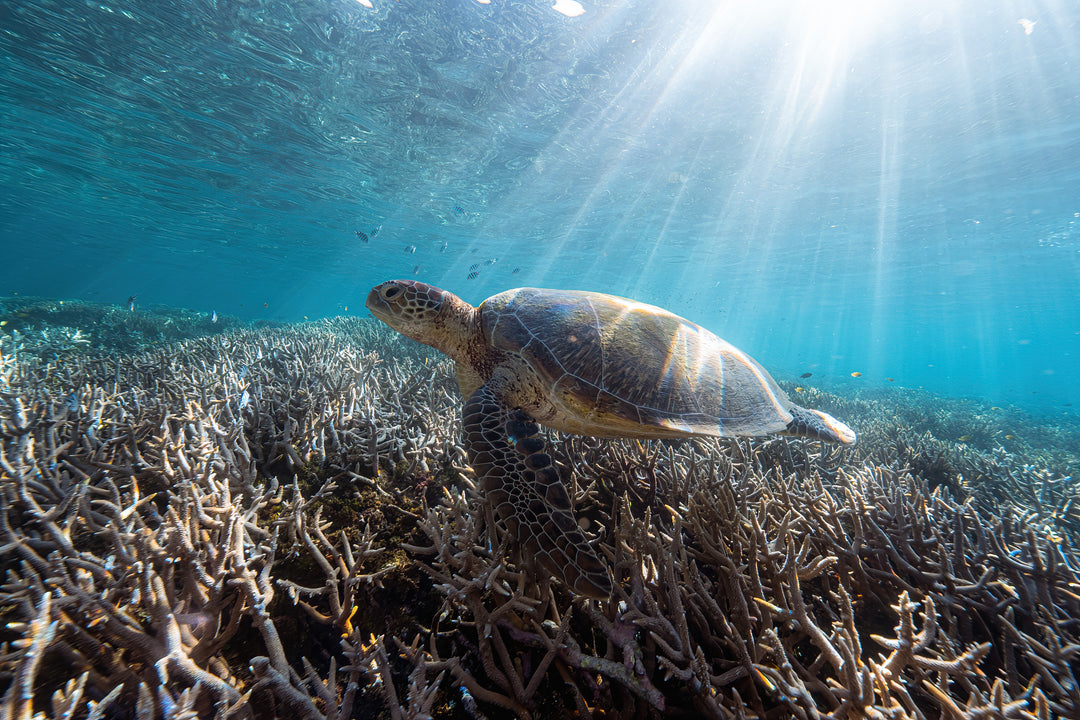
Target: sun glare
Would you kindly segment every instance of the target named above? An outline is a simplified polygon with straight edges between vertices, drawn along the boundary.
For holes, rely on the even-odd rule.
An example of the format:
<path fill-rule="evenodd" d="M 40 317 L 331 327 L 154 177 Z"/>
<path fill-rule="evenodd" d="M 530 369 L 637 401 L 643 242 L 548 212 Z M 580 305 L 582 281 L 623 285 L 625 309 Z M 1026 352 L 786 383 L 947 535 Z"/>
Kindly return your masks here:
<path fill-rule="evenodd" d="M 800 5 L 801 15 L 806 24 L 807 34 L 811 36 L 817 35 L 821 39 L 848 42 L 852 43 L 870 39 L 876 27 L 885 20 L 891 6 L 887 2 L 868 0 L 819 0 L 819 2 Z"/>
<path fill-rule="evenodd" d="M 584 6 L 575 0 L 556 0 L 556 4 L 552 6 L 553 10 L 568 17 L 576 17 L 584 14 L 585 10 Z"/>

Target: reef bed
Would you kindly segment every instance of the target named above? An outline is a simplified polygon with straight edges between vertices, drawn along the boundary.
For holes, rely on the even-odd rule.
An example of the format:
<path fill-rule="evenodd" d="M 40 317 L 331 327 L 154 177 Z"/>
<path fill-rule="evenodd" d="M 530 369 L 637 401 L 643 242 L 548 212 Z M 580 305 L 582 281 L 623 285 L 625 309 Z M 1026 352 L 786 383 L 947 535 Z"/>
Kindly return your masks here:
<path fill-rule="evenodd" d="M 842 417 L 861 433 L 854 449 L 788 439 L 632 442 L 557 436 L 552 445 L 586 529 L 613 570 L 617 590 L 609 602 L 575 600 L 562 586 L 532 580 L 508 547 L 492 545 L 487 514 L 461 448 L 460 400 L 448 361 L 372 322 L 338 319 L 267 329 L 230 326 L 211 334 L 131 349 L 88 340 L 91 330 L 29 328 L 0 336 L 0 718 L 479 718 L 483 717 L 948 718 L 1080 718 L 1080 556 L 1080 483 L 1071 479 L 1080 448 L 1076 424 L 1040 424 L 1008 411 L 916 393 L 850 397 L 800 387 L 800 402 Z M 194 317 L 190 333 L 208 331 Z"/>

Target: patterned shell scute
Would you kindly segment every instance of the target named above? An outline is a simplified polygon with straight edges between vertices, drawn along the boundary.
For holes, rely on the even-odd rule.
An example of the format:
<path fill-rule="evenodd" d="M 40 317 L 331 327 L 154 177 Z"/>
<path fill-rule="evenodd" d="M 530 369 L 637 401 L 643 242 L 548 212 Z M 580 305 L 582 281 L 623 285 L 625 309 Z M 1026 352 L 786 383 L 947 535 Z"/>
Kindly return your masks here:
<path fill-rule="evenodd" d="M 664 428 L 665 434 L 748 435 L 782 431 L 791 420 L 788 398 L 764 369 L 748 356 L 705 329 L 657 307 L 617 297 L 590 292 L 543 290 L 528 288 L 503 292 L 482 303 L 483 324 L 490 344 L 497 349 L 518 355 L 528 361 L 548 397 L 600 434 L 649 437 L 648 428 Z"/>

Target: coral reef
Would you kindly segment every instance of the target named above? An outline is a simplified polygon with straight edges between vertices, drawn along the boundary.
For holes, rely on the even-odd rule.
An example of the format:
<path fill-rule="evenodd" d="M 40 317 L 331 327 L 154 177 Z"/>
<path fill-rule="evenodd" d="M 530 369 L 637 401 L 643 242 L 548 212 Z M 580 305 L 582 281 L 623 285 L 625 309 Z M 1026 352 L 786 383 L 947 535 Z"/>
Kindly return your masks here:
<path fill-rule="evenodd" d="M 11 334 L 7 339 L 27 354 L 34 354 L 46 359 L 62 360 L 91 344 L 99 350 L 128 351 L 142 351 L 161 343 L 178 341 L 195 336 L 214 334 L 241 327 L 242 323 L 235 318 L 157 305 L 130 308 L 75 300 L 59 300 L 31 297 L 0 297 L 0 329 Z"/>
<path fill-rule="evenodd" d="M 268 330 L 238 329 L 123 355 L 71 339 L 95 334 L 63 319 L 72 347 L 60 354 L 24 351 L 29 332 L 62 333 L 54 328 L 21 329 L 0 347 L 0 718 L 423 718 L 427 717 L 1014 718 L 1080 717 L 1080 557 L 1080 491 L 1070 475 L 1076 445 L 1039 445 L 1040 430 L 977 408 L 958 410 L 930 397 L 846 398 L 820 393 L 807 401 L 851 422 L 862 435 L 855 449 L 782 439 L 640 443 L 559 436 L 552 445 L 588 532 L 614 572 L 615 595 L 608 603 L 574 599 L 559 585 L 532 582 L 505 547 L 491 545 L 488 516 L 460 447 L 460 399 L 447 361 L 371 322 L 342 319 Z M 965 419 L 978 429 L 979 445 L 958 441 Z"/>

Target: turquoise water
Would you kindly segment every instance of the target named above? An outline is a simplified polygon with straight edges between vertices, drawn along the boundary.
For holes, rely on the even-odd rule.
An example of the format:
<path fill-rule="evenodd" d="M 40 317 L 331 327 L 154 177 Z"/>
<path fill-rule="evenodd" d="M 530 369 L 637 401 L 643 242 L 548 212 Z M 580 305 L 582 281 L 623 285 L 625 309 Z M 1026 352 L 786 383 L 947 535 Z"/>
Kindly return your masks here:
<path fill-rule="evenodd" d="M 369 286 L 391 277 L 415 277 L 452 290 L 473 303 L 509 287 L 527 285 L 607 291 L 665 306 L 707 326 L 755 357 L 781 379 L 808 378 L 831 389 L 916 388 L 1074 418 L 1080 402 L 1080 7 L 1067 2 L 851 2 L 581 2 L 582 14 L 571 17 L 542 2 L 341 1 L 106 2 L 2 2 L 0 139 L 0 293 L 124 303 L 127 298 L 254 320 L 361 314 Z"/>

